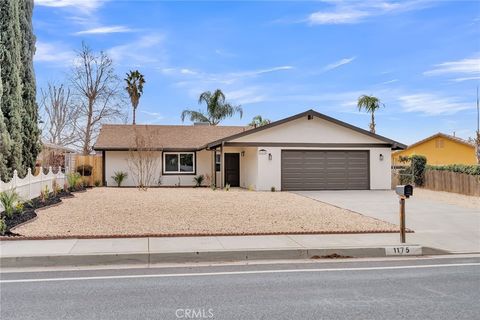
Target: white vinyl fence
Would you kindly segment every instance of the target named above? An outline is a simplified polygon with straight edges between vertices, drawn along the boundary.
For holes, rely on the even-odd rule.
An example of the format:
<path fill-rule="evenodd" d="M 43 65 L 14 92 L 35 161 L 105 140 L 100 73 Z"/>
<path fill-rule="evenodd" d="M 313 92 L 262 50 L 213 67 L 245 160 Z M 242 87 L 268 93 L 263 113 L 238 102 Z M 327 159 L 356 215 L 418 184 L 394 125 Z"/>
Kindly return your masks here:
<path fill-rule="evenodd" d="M 14 189 L 23 200 L 30 200 L 39 196 L 40 196 L 42 190 L 47 186 L 49 191 L 53 191 L 53 184 L 55 180 L 57 185 L 63 188 L 64 184 L 66 181 L 66 177 L 64 173 L 63 174 L 60 167 L 57 173 L 53 172 L 50 166 L 46 175 L 43 172 L 43 168 L 37 176 L 32 175 L 30 167 L 27 174 L 24 178 L 19 178 L 16 170 L 14 171 L 12 179 L 7 183 L 0 180 L 0 192 Z M 0 204 L 0 210 L 2 207 Z"/>

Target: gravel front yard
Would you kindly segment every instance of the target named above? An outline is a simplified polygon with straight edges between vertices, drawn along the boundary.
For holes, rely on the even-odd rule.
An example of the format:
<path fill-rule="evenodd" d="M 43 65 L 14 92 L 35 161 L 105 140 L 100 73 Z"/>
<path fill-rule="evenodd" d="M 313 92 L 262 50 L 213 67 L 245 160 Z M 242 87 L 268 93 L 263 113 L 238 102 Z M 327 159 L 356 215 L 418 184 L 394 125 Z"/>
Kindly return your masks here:
<path fill-rule="evenodd" d="M 287 192 L 253 192 L 237 189 L 226 191 L 219 190 L 215 191 L 205 188 L 158 188 L 141 191 L 131 188 L 95 188 L 83 193 L 77 193 L 74 198 L 66 199 L 59 206 L 37 211 L 38 219 L 11 230 L 24 236 L 40 237 L 45 236 L 85 236 L 144 235 L 228 234 L 286 233 L 316 232 L 320 233 L 339 232 L 374 232 L 397 231 L 398 227 L 392 224 L 361 215 L 357 213 Z"/>

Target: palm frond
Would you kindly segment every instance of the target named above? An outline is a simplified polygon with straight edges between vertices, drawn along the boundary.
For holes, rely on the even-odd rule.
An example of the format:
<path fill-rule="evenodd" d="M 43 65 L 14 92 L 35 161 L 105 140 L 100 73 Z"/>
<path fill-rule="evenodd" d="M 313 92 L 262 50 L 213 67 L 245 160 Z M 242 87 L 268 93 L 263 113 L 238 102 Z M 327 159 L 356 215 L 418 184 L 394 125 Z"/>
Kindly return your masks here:
<path fill-rule="evenodd" d="M 190 121 L 195 122 L 207 122 L 212 124 L 210 119 L 206 116 L 200 111 L 188 110 L 184 110 L 181 115 L 181 118 L 182 122 L 188 117 Z"/>

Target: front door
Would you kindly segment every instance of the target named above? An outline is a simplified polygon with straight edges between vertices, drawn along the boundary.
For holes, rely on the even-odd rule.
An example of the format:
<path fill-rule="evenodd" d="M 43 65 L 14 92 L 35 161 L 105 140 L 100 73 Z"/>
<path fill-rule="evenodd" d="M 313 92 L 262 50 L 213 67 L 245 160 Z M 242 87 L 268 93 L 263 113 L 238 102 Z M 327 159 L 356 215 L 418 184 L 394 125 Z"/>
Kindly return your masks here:
<path fill-rule="evenodd" d="M 228 184 L 232 187 L 239 187 L 240 183 L 240 179 L 239 175 L 240 165 L 239 153 L 226 153 L 224 154 L 225 162 L 225 185 Z"/>

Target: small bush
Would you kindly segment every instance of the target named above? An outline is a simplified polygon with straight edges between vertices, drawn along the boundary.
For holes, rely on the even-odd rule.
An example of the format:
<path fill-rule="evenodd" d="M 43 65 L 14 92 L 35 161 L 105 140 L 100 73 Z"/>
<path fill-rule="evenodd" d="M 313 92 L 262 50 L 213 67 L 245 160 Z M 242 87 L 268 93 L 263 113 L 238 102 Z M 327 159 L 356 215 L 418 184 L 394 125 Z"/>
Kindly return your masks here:
<path fill-rule="evenodd" d="M 231 184 L 226 184 L 225 187 L 225 191 L 229 191 L 231 186 L 229 185 Z"/>
<path fill-rule="evenodd" d="M 67 177 L 68 187 L 70 191 L 73 191 L 77 189 L 81 186 L 82 182 L 82 178 L 80 174 L 77 172 L 73 173 L 71 173 L 67 174 Z"/>
<path fill-rule="evenodd" d="M 91 165 L 85 164 L 86 165 L 81 165 L 77 166 L 76 171 L 78 173 L 83 176 L 90 176 L 92 175 L 93 167 Z"/>
<path fill-rule="evenodd" d="M 48 187 L 47 185 L 43 188 L 42 189 L 40 193 L 40 198 L 41 202 L 46 202 L 49 198 L 49 196 L 50 192 Z"/>
<path fill-rule="evenodd" d="M 12 218 L 15 213 L 19 211 L 17 211 L 17 206 L 20 202 L 21 204 L 21 199 L 17 192 L 13 189 L 12 190 L 8 190 L 0 193 L 0 202 L 2 205 L 4 209 L 5 214 L 8 218 Z"/>
<path fill-rule="evenodd" d="M 427 165 L 427 170 L 449 171 L 451 172 L 462 173 L 476 176 L 480 175 L 480 165 L 472 165 L 452 164 L 454 165 L 437 166 Z"/>
<path fill-rule="evenodd" d="M 404 168 L 399 171 L 400 175 L 400 184 L 409 184 L 413 183 L 417 186 L 422 186 L 424 185 L 426 165 L 427 160 L 425 156 L 421 155 L 412 155 L 408 157 L 403 157 L 401 160 L 402 163 L 410 162 L 410 166 Z"/>
<path fill-rule="evenodd" d="M 99 180 L 95 180 L 94 185 L 96 187 L 100 187 L 101 185 L 101 181 Z"/>
<path fill-rule="evenodd" d="M 201 175 L 194 177 L 194 180 L 196 184 L 196 187 L 200 187 L 205 179 L 204 175 Z"/>
<path fill-rule="evenodd" d="M 4 236 L 7 230 L 7 226 L 3 217 L 0 220 L 0 235 Z"/>
<path fill-rule="evenodd" d="M 275 192 L 276 190 L 275 186 L 272 186 L 271 188 L 271 192 Z"/>
<path fill-rule="evenodd" d="M 120 187 L 123 182 L 128 176 L 128 174 L 126 172 L 122 171 L 116 171 L 114 172 L 114 176 L 112 176 L 112 179 L 117 183 L 117 187 Z"/>
<path fill-rule="evenodd" d="M 216 185 L 215 184 L 211 184 L 210 187 L 212 190 L 213 191 L 217 190 L 216 189 Z"/>
<path fill-rule="evenodd" d="M 248 187 L 248 191 L 254 191 L 255 189 L 254 185 L 249 185 Z"/>

